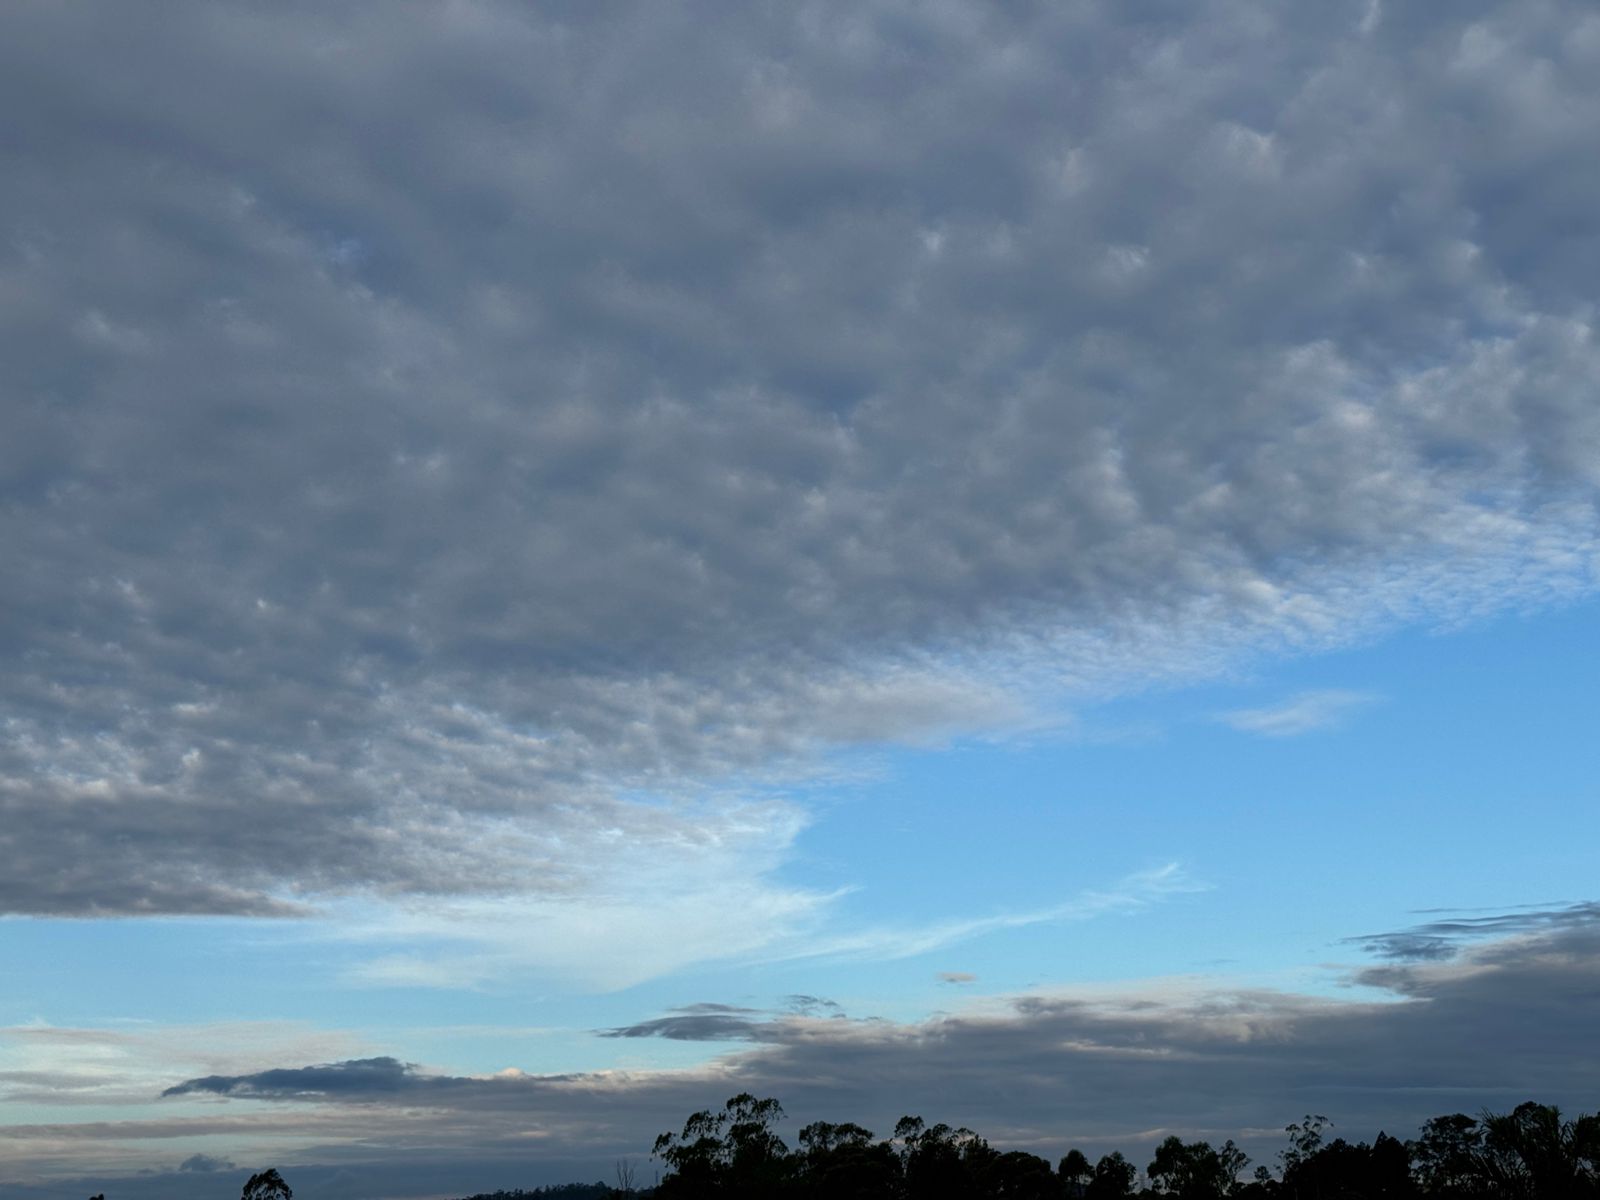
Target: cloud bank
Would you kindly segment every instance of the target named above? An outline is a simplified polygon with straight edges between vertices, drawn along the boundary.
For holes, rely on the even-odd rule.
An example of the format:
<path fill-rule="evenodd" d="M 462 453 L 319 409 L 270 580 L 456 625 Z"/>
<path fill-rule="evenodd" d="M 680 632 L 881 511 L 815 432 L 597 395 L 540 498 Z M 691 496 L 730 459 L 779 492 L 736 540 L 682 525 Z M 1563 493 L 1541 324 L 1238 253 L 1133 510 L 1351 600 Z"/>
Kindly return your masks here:
<path fill-rule="evenodd" d="M 1479 943 L 1452 962 L 1353 967 L 1348 981 L 1360 989 L 1336 1000 L 1182 979 L 1133 991 L 1053 992 L 976 1001 L 964 1011 L 911 1024 L 706 1003 L 616 1033 L 747 1042 L 747 1047 L 694 1070 L 534 1076 L 510 1069 L 491 1076 L 455 1076 L 379 1056 L 203 1076 L 172 1082 L 142 1121 L 16 1126 L 0 1132 L 26 1163 L 57 1143 L 89 1162 L 120 1138 L 275 1137 L 279 1161 L 352 1169 L 346 1186 L 406 1194 L 393 1176 L 364 1176 L 352 1167 L 394 1156 L 418 1168 L 416 1191 L 453 1168 L 457 1190 L 508 1166 L 520 1167 L 523 1180 L 604 1176 L 617 1156 L 642 1160 L 654 1135 L 742 1090 L 782 1099 L 794 1128 L 811 1119 L 856 1120 L 884 1135 L 907 1106 L 931 1120 L 970 1125 L 998 1143 L 1058 1156 L 1071 1145 L 1144 1154 L 1167 1134 L 1240 1139 L 1260 1161 L 1282 1148 L 1282 1125 L 1306 1111 L 1327 1112 L 1348 1139 L 1410 1134 L 1423 1119 L 1446 1112 L 1507 1109 L 1530 1097 L 1576 1112 L 1594 1110 L 1593 996 L 1600 983 L 1600 925 L 1575 911 L 1541 930 Z"/>
<path fill-rule="evenodd" d="M 1600 274 L 1600 22 L 1582 3 L 1260 6 L 810 4 L 707 14 L 699 3 L 539 8 L 482 1 L 433 7 L 188 4 L 153 23 L 122 3 L 12 6 L 0 20 L 0 101 L 15 117 L 0 176 L 0 373 L 8 432 L 0 448 L 0 657 L 0 910 L 38 915 L 301 914 L 340 896 L 399 902 L 601 899 L 641 861 L 684 864 L 672 885 L 689 894 L 716 860 L 758 908 L 799 919 L 827 901 L 771 882 L 806 814 L 774 788 L 840 748 L 1015 728 L 1054 714 L 1071 696 L 1254 651 L 1322 645 L 1389 625 L 1549 603 L 1593 588 L 1600 430 L 1592 283 Z"/>

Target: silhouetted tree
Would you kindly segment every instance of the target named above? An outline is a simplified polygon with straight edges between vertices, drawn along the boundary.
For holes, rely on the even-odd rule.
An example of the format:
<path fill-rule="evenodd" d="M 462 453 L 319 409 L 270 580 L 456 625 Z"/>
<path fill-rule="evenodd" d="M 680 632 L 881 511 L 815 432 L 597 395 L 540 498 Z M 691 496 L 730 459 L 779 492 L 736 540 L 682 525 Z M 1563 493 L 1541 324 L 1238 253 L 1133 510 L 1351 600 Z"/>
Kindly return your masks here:
<path fill-rule="evenodd" d="M 1117 1150 L 1102 1157 L 1096 1164 L 1093 1175 L 1085 1194 L 1087 1200 L 1116 1200 L 1133 1194 L 1134 1183 L 1137 1176 L 1136 1168 Z"/>
<path fill-rule="evenodd" d="M 620 1159 L 615 1162 L 616 1194 L 625 1197 L 631 1197 L 635 1192 L 636 1170 L 632 1162 L 625 1159 Z"/>
<path fill-rule="evenodd" d="M 1177 1136 L 1170 1136 L 1158 1147 L 1146 1173 L 1159 1193 L 1185 1200 L 1219 1200 L 1232 1194 L 1236 1186 L 1238 1173 L 1248 1164 L 1248 1157 L 1229 1139 L 1219 1151 L 1203 1141 L 1185 1143 Z"/>
<path fill-rule="evenodd" d="M 783 1112 L 777 1101 L 741 1093 L 719 1110 L 694 1113 L 679 1133 L 661 1134 L 653 1150 L 670 1171 L 654 1193 L 663 1200 L 1117 1200 L 1133 1195 L 1138 1172 L 1120 1152 L 1107 1153 L 1092 1168 L 1082 1151 L 1070 1150 L 1053 1173 L 1047 1161 L 1023 1150 L 998 1151 L 973 1131 L 905 1116 L 887 1142 L 855 1123 L 813 1122 L 799 1131 L 799 1148 L 792 1154 L 773 1129 Z M 1424 1123 L 1415 1141 L 1402 1142 L 1381 1132 L 1371 1144 L 1326 1138 L 1328 1118 L 1314 1114 L 1286 1127 L 1290 1146 L 1281 1153 L 1282 1180 L 1261 1167 L 1249 1183 L 1238 1179 L 1249 1159 L 1230 1139 L 1219 1148 L 1170 1136 L 1157 1147 L 1146 1171 L 1154 1195 L 1188 1200 L 1600 1200 L 1600 1114 L 1567 1119 L 1554 1107 L 1528 1102 L 1505 1114 L 1437 1116 Z M 249 1181 L 242 1200 L 292 1200 L 292 1194 L 274 1170 Z M 475 1200 L 523 1200 L 546 1195 L 543 1190 Z M 618 1169 L 620 1192 L 632 1191 L 632 1170 Z M 597 1183 L 596 1194 L 618 1194 Z"/>
<path fill-rule="evenodd" d="M 966 1200 L 979 1195 L 974 1169 L 984 1166 L 993 1153 L 985 1141 L 965 1127 L 954 1129 L 942 1123 L 929 1127 L 918 1117 L 904 1117 L 895 1126 L 895 1138 L 900 1144 L 904 1183 L 908 1195 L 931 1200 Z"/>
<path fill-rule="evenodd" d="M 274 1167 L 251 1176 L 244 1186 L 240 1200 L 292 1200 L 293 1192 Z"/>
<path fill-rule="evenodd" d="M 998 1200 L 1057 1200 L 1059 1189 L 1056 1177 L 1047 1159 L 1022 1151 L 1010 1151 L 993 1155 L 979 1170 L 977 1180 L 980 1195 Z"/>
<path fill-rule="evenodd" d="M 679 1134 L 664 1133 L 655 1140 L 653 1151 L 674 1171 L 656 1190 L 662 1198 L 726 1195 L 759 1200 L 778 1195 L 790 1170 L 788 1148 L 770 1127 L 784 1115 L 778 1101 L 743 1093 L 728 1100 L 720 1114 L 704 1111 L 692 1114 Z"/>
<path fill-rule="evenodd" d="M 1416 1176 L 1427 1196 L 1451 1199 L 1486 1195 L 1487 1184 L 1482 1160 L 1483 1132 L 1475 1118 L 1457 1113 L 1431 1118 L 1423 1124 L 1418 1138 L 1408 1144 Z"/>
<path fill-rule="evenodd" d="M 1084 1195 L 1093 1176 L 1093 1168 L 1081 1150 L 1073 1147 L 1059 1162 L 1057 1171 L 1062 1190 L 1069 1200 L 1073 1200 Z"/>
<path fill-rule="evenodd" d="M 1326 1116 L 1318 1114 L 1306 1114 L 1302 1121 L 1285 1126 L 1285 1130 L 1291 1146 L 1278 1155 L 1285 1179 L 1294 1166 L 1316 1152 L 1323 1143 L 1323 1130 L 1331 1124 Z"/>
<path fill-rule="evenodd" d="M 893 1195 L 900 1183 L 900 1162 L 894 1150 L 888 1143 L 876 1142 L 871 1132 L 853 1123 L 834 1124 L 816 1121 L 800 1130 L 799 1140 L 804 1160 L 801 1194 L 821 1200 L 872 1200 Z"/>
<path fill-rule="evenodd" d="M 1314 1197 L 1320 1200 L 1403 1200 L 1417 1194 L 1410 1170 L 1410 1157 L 1405 1145 L 1381 1133 L 1375 1144 L 1358 1143 L 1353 1145 L 1339 1138 L 1302 1157 L 1284 1172 L 1284 1190 L 1292 1197 Z"/>
<path fill-rule="evenodd" d="M 1558 1108 L 1528 1101 L 1507 1115 L 1483 1114 L 1482 1161 L 1490 1188 L 1513 1200 L 1573 1200 L 1596 1195 L 1596 1119 L 1592 1116 L 1564 1122 Z"/>
<path fill-rule="evenodd" d="M 1250 1181 L 1238 1186 L 1233 1194 L 1239 1200 L 1271 1200 L 1281 1195 L 1281 1189 L 1277 1180 L 1273 1178 L 1269 1169 L 1264 1165 L 1258 1165 Z"/>

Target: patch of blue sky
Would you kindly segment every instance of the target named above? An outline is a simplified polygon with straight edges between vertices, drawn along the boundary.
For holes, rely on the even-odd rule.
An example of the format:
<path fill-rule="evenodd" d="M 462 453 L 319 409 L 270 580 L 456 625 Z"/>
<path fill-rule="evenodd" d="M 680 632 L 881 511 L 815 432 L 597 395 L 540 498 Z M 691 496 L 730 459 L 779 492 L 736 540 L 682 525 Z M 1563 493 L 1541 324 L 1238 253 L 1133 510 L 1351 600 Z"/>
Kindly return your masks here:
<path fill-rule="evenodd" d="M 1021 987 L 1023 977 L 1069 980 L 1211 970 L 1268 973 L 1357 958 L 1341 938 L 1405 924 L 1417 908 L 1515 905 L 1582 898 L 1591 888 L 1600 806 L 1596 806 L 1593 663 L 1600 660 L 1600 606 L 1591 601 L 1555 611 L 1508 616 L 1444 634 L 1410 630 L 1345 650 L 1257 664 L 1227 680 L 1139 694 L 1096 705 L 1066 734 L 1012 745 L 979 743 L 884 753 L 882 778 L 843 793 L 802 837 L 797 879 L 816 887 L 866 881 L 839 903 L 854 921 L 913 923 L 1041 910 L 1163 863 L 1177 863 L 1203 891 L 1177 894 L 1098 919 L 1021 925 L 922 958 L 965 970 L 980 959 L 1011 966 L 984 984 Z M 1315 711 L 1321 698 L 1326 718 L 1253 733 L 1236 715 L 1284 713 L 1297 704 Z"/>

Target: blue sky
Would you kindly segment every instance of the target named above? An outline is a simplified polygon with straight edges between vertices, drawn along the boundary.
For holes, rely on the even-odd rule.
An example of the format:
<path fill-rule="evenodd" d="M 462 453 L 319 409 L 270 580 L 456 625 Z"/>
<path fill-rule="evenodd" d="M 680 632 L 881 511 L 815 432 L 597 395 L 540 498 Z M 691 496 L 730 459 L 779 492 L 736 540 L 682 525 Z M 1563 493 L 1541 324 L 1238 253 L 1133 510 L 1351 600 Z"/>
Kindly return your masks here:
<path fill-rule="evenodd" d="M 1592 283 L 1600 274 L 1600 23 L 1581 3 L 1479 3 L 1413 11 L 1373 0 L 1269 12 L 1247 4 L 810 4 L 709 15 L 702 4 L 526 6 L 467 0 L 442 7 L 179 5 L 157 26 L 118 3 L 16 7 L 0 19 L 0 103 L 20 117 L 0 170 L 0 655 L 0 1185 L 22 1197 L 214 1195 L 270 1162 L 306 1197 L 444 1196 L 602 1174 L 688 1114 L 743 1089 L 882 1132 L 911 1110 L 1054 1156 L 1072 1144 L 1141 1154 L 1168 1132 L 1237 1140 L 1269 1162 L 1288 1119 L 1325 1110 L 1353 1137 L 1529 1098 L 1594 1109 L 1597 834 L 1592 665 L 1600 651 L 1600 361 Z"/>

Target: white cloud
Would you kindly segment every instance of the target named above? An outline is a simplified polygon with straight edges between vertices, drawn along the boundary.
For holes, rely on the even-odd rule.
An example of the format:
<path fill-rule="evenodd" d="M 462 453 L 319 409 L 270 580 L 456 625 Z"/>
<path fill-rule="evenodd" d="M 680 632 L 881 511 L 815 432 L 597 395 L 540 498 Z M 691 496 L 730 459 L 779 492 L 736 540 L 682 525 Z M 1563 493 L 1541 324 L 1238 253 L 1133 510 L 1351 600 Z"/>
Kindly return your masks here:
<path fill-rule="evenodd" d="M 787 945 L 781 942 L 767 954 L 776 959 L 821 958 L 869 959 L 881 961 L 914 957 L 997 932 L 1039 925 L 1082 921 L 1111 915 L 1135 913 L 1174 895 L 1209 890 L 1209 885 L 1193 880 L 1179 863 L 1171 863 L 1125 876 L 1108 888 L 1084 891 L 1060 904 L 1036 910 L 948 920 L 919 925 L 862 928 L 843 933 L 825 933 L 801 938 Z"/>
<path fill-rule="evenodd" d="M 1277 704 L 1261 708 L 1233 710 L 1217 715 L 1220 721 L 1240 731 L 1271 737 L 1290 737 L 1337 726 L 1355 711 L 1376 702 L 1377 697 L 1370 693 L 1348 690 L 1328 689 L 1301 692 Z"/>

